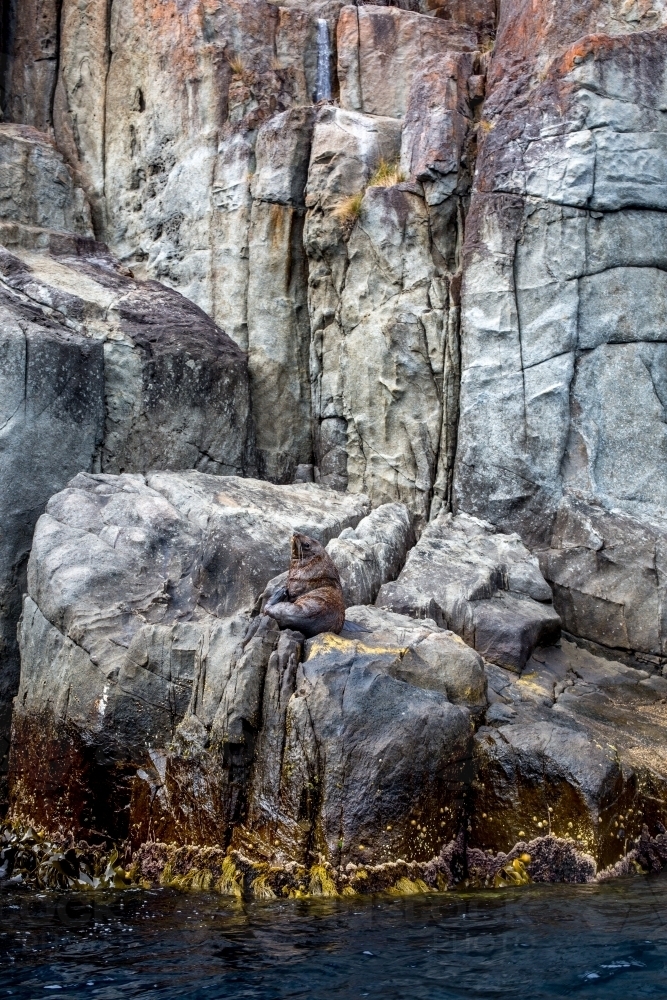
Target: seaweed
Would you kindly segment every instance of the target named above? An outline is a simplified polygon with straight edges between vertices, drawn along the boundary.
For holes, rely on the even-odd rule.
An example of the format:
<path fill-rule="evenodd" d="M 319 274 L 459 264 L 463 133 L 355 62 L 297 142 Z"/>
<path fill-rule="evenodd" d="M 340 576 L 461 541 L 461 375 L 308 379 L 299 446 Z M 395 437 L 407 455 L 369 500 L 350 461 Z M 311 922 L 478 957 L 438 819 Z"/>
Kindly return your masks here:
<path fill-rule="evenodd" d="M 118 850 L 114 849 L 108 854 L 98 848 L 92 848 L 86 844 L 77 844 L 48 837 L 32 827 L 23 827 L 19 825 L 5 825 L 0 828 L 0 879 L 16 885 L 24 885 L 41 889 L 82 890 L 109 889 L 124 889 L 141 885 L 136 864 L 127 869 L 123 868 Z"/>

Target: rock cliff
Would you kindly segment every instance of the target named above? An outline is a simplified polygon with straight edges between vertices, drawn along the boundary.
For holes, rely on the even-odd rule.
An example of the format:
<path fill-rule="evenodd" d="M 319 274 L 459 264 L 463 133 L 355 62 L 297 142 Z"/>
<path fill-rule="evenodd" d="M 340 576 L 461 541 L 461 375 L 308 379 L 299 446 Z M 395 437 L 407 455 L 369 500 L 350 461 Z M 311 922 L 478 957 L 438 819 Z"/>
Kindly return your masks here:
<path fill-rule="evenodd" d="M 0 160 L 0 476 L 0 740 L 13 731 L 9 780 L 13 815 L 82 835 L 214 845 L 273 864 L 344 865 L 426 864 L 460 834 L 469 847 L 501 851 L 544 834 L 575 837 L 597 864 L 615 863 L 648 824 L 667 822 L 665 782 L 667 488 L 665 274 L 667 267 L 667 7 L 659 0 L 397 0 L 374 4 L 339 0 L 25 0 L 2 17 Z M 286 567 L 289 533 L 296 528 L 324 541 L 342 576 L 351 630 L 306 641 L 262 616 L 262 602 Z"/>

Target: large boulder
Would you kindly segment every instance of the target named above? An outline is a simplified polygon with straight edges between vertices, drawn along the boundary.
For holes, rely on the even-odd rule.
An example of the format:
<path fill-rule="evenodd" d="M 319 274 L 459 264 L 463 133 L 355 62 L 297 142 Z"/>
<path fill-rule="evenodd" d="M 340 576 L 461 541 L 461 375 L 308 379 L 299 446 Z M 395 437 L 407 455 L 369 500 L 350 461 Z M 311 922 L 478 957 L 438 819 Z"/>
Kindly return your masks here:
<path fill-rule="evenodd" d="M 397 580 L 382 586 L 377 597 L 377 604 L 403 614 L 434 619 L 441 625 L 454 631 L 490 661 L 520 673 L 535 647 L 556 641 L 560 633 L 560 620 L 551 603 L 552 594 L 540 571 L 537 558 L 531 555 L 516 534 L 508 535 L 498 532 L 488 523 L 466 515 L 440 514 L 425 530 L 416 546 L 410 552 L 405 566 Z"/>
<path fill-rule="evenodd" d="M 635 665 L 653 670 L 664 666 L 667 655 L 667 638 L 663 614 L 666 598 L 664 569 L 667 556 L 667 521 L 652 510 L 641 516 L 631 515 L 619 509 L 608 510 L 602 504 L 574 496 L 565 496 L 558 507 L 549 548 L 540 554 L 541 565 L 553 588 L 555 605 L 566 631 L 588 642 L 592 648 Z"/>
<path fill-rule="evenodd" d="M 429 622 L 420 622 L 363 606 L 348 611 L 348 618 L 362 634 L 322 635 L 306 643 L 298 633 L 278 630 L 272 620 L 262 615 L 249 624 L 244 615 L 219 625 L 215 643 L 196 674 L 191 704 L 170 748 L 151 750 L 135 781 L 130 812 L 132 840 L 138 844 L 150 838 L 200 844 L 231 841 L 236 847 L 273 863 L 314 863 L 320 855 L 330 864 L 428 858 L 455 833 L 461 820 L 466 775 L 470 764 L 471 723 L 486 707 L 486 680 L 481 658 L 457 637 Z"/>
<path fill-rule="evenodd" d="M 56 316 L 59 321 L 100 346 L 104 355 L 104 435 L 97 466 L 103 472 L 190 468 L 225 474 L 242 474 L 253 460 L 247 357 L 199 308 L 177 293 L 155 282 L 140 282 L 109 253 L 105 246 L 90 239 L 7 223 L 0 227 L 0 237 L 3 241 L 1 279 L 9 295 L 44 317 Z"/>
<path fill-rule="evenodd" d="M 81 469 L 91 468 L 102 441 L 104 428 L 104 357 L 102 344 L 69 327 L 59 316 L 49 316 L 20 299 L 5 286 L 2 271 L 19 263 L 0 250 L 0 483 L 0 694 L 0 803 L 5 803 L 8 742 L 12 701 L 19 682 L 19 657 L 16 634 L 27 565 L 35 523 L 50 496 Z"/>
<path fill-rule="evenodd" d="M 485 849 L 506 850 L 508 845 L 548 834 L 575 839 L 602 867 L 616 863 L 630 850 L 645 823 L 652 832 L 666 822 L 667 762 L 664 734 L 667 717 L 667 678 L 602 658 L 563 640 L 559 647 L 536 650 L 521 678 L 499 667 L 487 666 L 490 706 L 486 714 L 486 724 L 475 734 L 475 778 L 471 800 L 470 843 Z"/>
<path fill-rule="evenodd" d="M 368 510 L 366 498 L 342 496 L 312 485 L 278 488 L 257 481 L 190 473 L 114 476 L 82 473 L 52 499 L 37 525 L 28 572 L 28 592 L 21 624 L 22 680 L 14 711 L 10 782 L 14 812 L 51 827 L 59 825 L 82 832 L 100 830 L 126 835 L 129 815 L 115 805 L 109 813 L 109 788 L 129 800 L 129 780 L 150 747 L 168 745 L 189 704 L 195 674 L 201 664 L 222 657 L 221 619 L 253 605 L 256 595 L 289 561 L 291 532 L 298 530 L 326 542 L 344 528 L 356 525 Z"/>
<path fill-rule="evenodd" d="M 431 857 L 454 835 L 461 820 L 471 726 L 470 708 L 480 711 L 486 703 L 485 680 L 481 658 L 450 633 L 438 629 L 433 622 L 419 623 L 369 607 L 349 609 L 347 619 L 369 630 L 360 639 L 327 634 L 306 642 L 300 668 L 290 678 L 294 692 L 285 707 L 282 744 L 260 735 L 245 830 L 238 830 L 237 841 L 266 851 L 281 860 L 313 861 L 319 852 L 329 863 L 379 863 L 403 858 L 421 860 Z M 277 681 L 266 688 L 269 698 L 279 686 Z"/>
<path fill-rule="evenodd" d="M 250 610 L 263 586 L 288 562 L 291 531 L 302 530 L 324 542 L 364 521 L 366 498 L 336 493 L 311 484 L 279 487 L 257 481 L 187 472 L 132 475 L 81 474 L 51 500 L 36 528 L 20 635 L 22 658 L 21 684 L 14 711 L 10 775 L 13 816 L 83 836 L 131 837 L 135 843 L 155 838 L 202 844 L 235 842 L 260 856 L 313 862 L 320 852 L 330 859 L 382 861 L 404 856 L 425 861 L 456 833 L 464 804 L 474 722 L 487 707 L 483 659 L 452 633 L 429 621 L 418 621 L 367 606 L 348 610 L 351 631 L 309 640 Z"/>

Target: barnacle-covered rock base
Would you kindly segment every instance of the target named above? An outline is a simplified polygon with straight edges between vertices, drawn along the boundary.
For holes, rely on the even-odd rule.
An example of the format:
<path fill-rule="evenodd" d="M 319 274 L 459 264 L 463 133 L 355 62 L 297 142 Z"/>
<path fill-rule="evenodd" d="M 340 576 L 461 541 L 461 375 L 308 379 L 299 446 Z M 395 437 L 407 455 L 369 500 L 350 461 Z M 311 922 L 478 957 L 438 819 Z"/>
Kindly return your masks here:
<path fill-rule="evenodd" d="M 310 867 L 295 862 L 279 865 L 254 861 L 239 851 L 152 843 L 143 845 L 133 856 L 133 871 L 143 884 L 168 886 L 185 890 L 207 890 L 230 896 L 259 899 L 350 896 L 386 893 L 401 895 L 443 891 L 459 888 L 503 888 L 538 883 L 600 883 L 620 876 L 656 872 L 667 866 L 667 830 L 659 823 L 656 836 L 651 836 L 646 826 L 628 854 L 615 865 L 598 872 L 595 861 L 574 840 L 550 835 L 518 843 L 508 852 L 487 852 L 466 846 L 463 835 L 448 843 L 438 856 L 424 862 L 399 860 L 382 864 L 334 866 L 323 861 Z"/>

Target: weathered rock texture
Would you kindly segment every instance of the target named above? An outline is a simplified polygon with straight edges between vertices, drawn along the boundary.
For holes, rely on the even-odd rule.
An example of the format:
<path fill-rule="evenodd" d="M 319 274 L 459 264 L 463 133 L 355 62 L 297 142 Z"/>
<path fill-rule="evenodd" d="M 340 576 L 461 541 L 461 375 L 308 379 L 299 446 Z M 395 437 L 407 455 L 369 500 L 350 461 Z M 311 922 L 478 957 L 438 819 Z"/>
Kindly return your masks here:
<path fill-rule="evenodd" d="M 0 132 L 0 260 L 1 345 L 0 502 L 1 535 L 0 584 L 0 799 L 4 799 L 4 781 L 11 700 L 17 689 L 19 668 L 16 629 L 33 529 L 49 498 L 80 470 L 143 471 L 153 468 L 192 468 L 239 475 L 254 468 L 247 360 L 243 352 L 192 302 L 155 282 L 139 282 L 90 235 L 90 215 L 85 197 L 48 137 L 27 126 L 1 125 Z"/>
<path fill-rule="evenodd" d="M 406 853 L 425 860 L 457 831 L 471 749 L 472 722 L 487 706 L 482 658 L 449 631 L 372 608 L 356 607 L 348 616 L 361 629 L 360 638 L 322 636 L 308 642 L 262 615 L 252 620 L 247 610 L 270 578 L 288 561 L 291 532 L 297 529 L 323 541 L 363 522 L 368 501 L 308 484 L 279 488 L 257 481 L 188 472 L 119 476 L 81 474 L 51 500 L 37 527 L 28 572 L 28 590 L 20 629 L 23 669 L 14 715 L 10 779 L 14 815 L 89 835 L 95 830 L 140 841 L 156 836 L 203 844 L 249 838 L 258 850 L 307 859 L 322 851 L 329 857 L 365 856 L 387 861 Z"/>
<path fill-rule="evenodd" d="M 104 434 L 104 361 L 102 344 L 69 327 L 58 318 L 49 318 L 16 295 L 5 282 L 6 273 L 21 267 L 20 261 L 0 249 L 0 764 L 0 800 L 4 800 L 11 707 L 19 679 L 19 660 L 16 631 L 25 584 L 25 572 L 36 520 L 51 495 L 82 468 L 91 468 Z"/>
<path fill-rule="evenodd" d="M 475 735 L 476 778 L 473 786 L 471 844 L 489 849 L 548 833 L 576 839 L 603 866 L 614 864 L 628 852 L 646 824 L 652 830 L 665 819 L 665 795 L 667 788 L 667 760 L 664 735 L 667 722 L 667 681 L 662 677 L 596 657 L 564 640 L 560 647 L 535 651 L 521 679 L 498 667 L 487 667 L 490 706 L 486 714 L 486 724 Z"/>
<path fill-rule="evenodd" d="M 219 473 L 242 473 L 252 462 L 247 361 L 243 352 L 200 310 L 188 300 L 156 282 L 137 282 L 99 243 L 65 234 L 4 224 L 0 228 L 4 242 L 2 278 L 3 286 L 21 308 L 82 334 L 103 349 L 104 377 L 101 392 L 106 415 L 97 467 L 106 472 L 143 471 L 150 469 L 192 468 Z"/>
<path fill-rule="evenodd" d="M 38 531 L 22 628 L 24 680 L 15 718 L 15 808 L 64 826 L 234 845 L 267 858 L 387 859 L 402 851 L 422 860 L 454 832 L 506 851 L 534 821 L 572 828 L 597 860 L 616 861 L 617 833 L 637 813 L 661 823 L 665 765 L 661 755 L 667 519 L 665 333 L 667 9 L 661 1 L 399 0 L 385 3 L 242 0 L 171 2 L 29 0 L 5 7 L 0 34 L 12 58 L 0 65 L 4 123 L 0 128 L 0 292 L 7 352 L 5 425 L 10 535 L 2 535 L 4 642 L 9 652 L 32 526 L 47 497 L 80 468 L 109 474 L 185 467 L 333 487 L 341 497 L 301 484 L 285 517 L 267 486 L 213 487 L 205 476 L 78 480 L 73 494 L 60 494 Z M 321 537 L 341 566 L 348 604 L 377 602 L 354 614 L 370 631 L 308 642 L 259 615 L 258 595 L 285 566 L 278 557 L 291 526 Z M 483 654 L 497 696 L 471 746 L 485 698 L 467 675 Z M 60 558 L 72 560 L 70 605 L 59 605 L 47 575 Z M 590 862 L 548 837 L 544 855 L 588 879 Z M 556 641 L 560 623 L 588 652 L 566 645 L 535 655 L 536 645 Z M 442 861 L 450 874 L 469 857 L 464 844 Z M 30 775 L 37 756 L 50 761 L 42 787 Z M 281 525 L 253 536 L 254 517 Z M 127 520 L 103 522 L 119 503 Z M 127 809 L 109 813 L 116 789 Z M 643 722 L 633 737 L 628 705 Z M 99 566 L 84 546 L 101 545 Z M 275 555 L 260 560 L 256 538 Z M 121 264 L 90 238 L 107 242 Z"/>
<path fill-rule="evenodd" d="M 214 7 L 199 0 L 185 13 L 180 5 L 93 2 L 84 8 L 70 0 L 32 0 L 20 10 L 5 108 L 12 120 L 53 129 L 58 144 L 89 200 L 95 233 L 140 278 L 156 278 L 184 293 L 218 322 L 249 356 L 259 474 L 277 482 L 290 482 L 311 465 L 317 480 L 336 488 L 368 492 L 374 503 L 405 502 L 425 524 L 435 496 L 437 508 L 450 497 L 457 413 L 459 257 L 474 155 L 473 120 L 479 111 L 486 62 L 478 47 L 494 33 L 495 5 L 463 5 L 455 12 L 417 0 L 345 6 L 338 0 L 273 2 L 228 0 Z M 333 96 L 341 107 L 316 107 L 318 62 L 329 62 Z M 317 50 L 317 20 L 327 20 L 330 51 Z M 362 198 L 361 213 L 344 214 L 345 198 Z M 396 170 L 378 187 L 374 174 L 383 163 Z"/>
<path fill-rule="evenodd" d="M 446 32 L 444 22 L 392 8 L 345 8 L 339 23 L 339 60 L 342 108 L 321 110 L 315 128 L 306 198 L 307 214 L 305 240 L 310 263 L 309 292 L 312 338 L 312 365 L 315 462 L 324 482 L 367 492 L 376 503 L 400 500 L 409 505 L 422 525 L 428 518 L 435 497 L 435 509 L 448 500 L 457 416 L 459 251 L 471 164 L 470 129 L 474 113 L 466 84 L 478 61 L 472 36 Z M 379 34 L 400 65 L 382 68 L 381 47 L 366 90 L 387 99 L 367 106 L 356 84 L 360 25 Z M 405 21 L 405 49 L 394 35 Z"/>
<path fill-rule="evenodd" d="M 199 684 L 222 683 L 219 673 L 248 626 L 228 617 L 251 605 L 266 583 L 289 561 L 291 531 L 300 530 L 322 541 L 359 522 L 368 509 L 366 498 L 341 496 L 311 484 L 279 489 L 257 481 L 192 473 L 112 476 L 79 474 L 65 491 L 52 498 L 37 527 L 28 573 L 28 593 L 21 625 L 22 681 L 15 708 L 11 773 L 14 807 L 50 827 L 69 824 L 81 830 L 127 830 L 128 817 L 108 795 L 110 784 L 128 797 L 127 782 L 150 748 L 168 745 L 190 702 L 194 678 L 202 667 Z M 238 691 L 233 707 L 239 720 L 244 717 Z M 260 657 L 256 670 L 264 671 L 267 663 Z M 271 643 L 278 638 L 277 626 L 272 628 Z M 254 684 L 261 691 L 262 673 Z"/>
<path fill-rule="evenodd" d="M 75 185 L 62 157 L 49 137 L 33 128 L 23 125 L 1 124 L 0 129 L 0 219 L 4 222 L 17 222 L 48 229 L 68 231 L 85 236 L 92 236 L 90 209 L 81 189 Z"/>
<path fill-rule="evenodd" d="M 453 630 L 490 661 L 520 673 L 535 647 L 557 641 L 560 634 L 560 620 L 551 604 L 552 594 L 540 571 L 536 557 L 530 555 L 518 535 L 499 534 L 489 523 L 464 515 L 440 514 L 425 530 L 418 543 L 409 553 L 407 562 L 398 579 L 380 587 L 376 604 L 418 618 L 432 618 L 442 626 Z"/>
<path fill-rule="evenodd" d="M 543 569 L 554 585 L 555 604 L 568 631 L 625 653 L 630 649 L 663 662 L 664 644 L 661 605 L 661 552 L 665 530 L 665 419 L 663 294 L 665 206 L 664 155 L 665 58 L 667 51 L 663 4 L 568 4 L 564 9 L 510 2 L 502 7 L 495 53 L 490 66 L 477 171 L 466 231 L 462 301 L 460 418 L 454 488 L 454 508 L 483 516 L 505 530 L 517 530 L 529 546 L 545 550 Z"/>
<path fill-rule="evenodd" d="M 387 504 L 379 507 L 361 521 L 355 529 L 347 528 L 327 545 L 327 551 L 333 560 L 339 572 L 347 606 L 373 604 L 382 584 L 395 579 L 403 567 L 408 551 L 413 547 L 415 541 L 410 512 L 403 504 Z"/>

